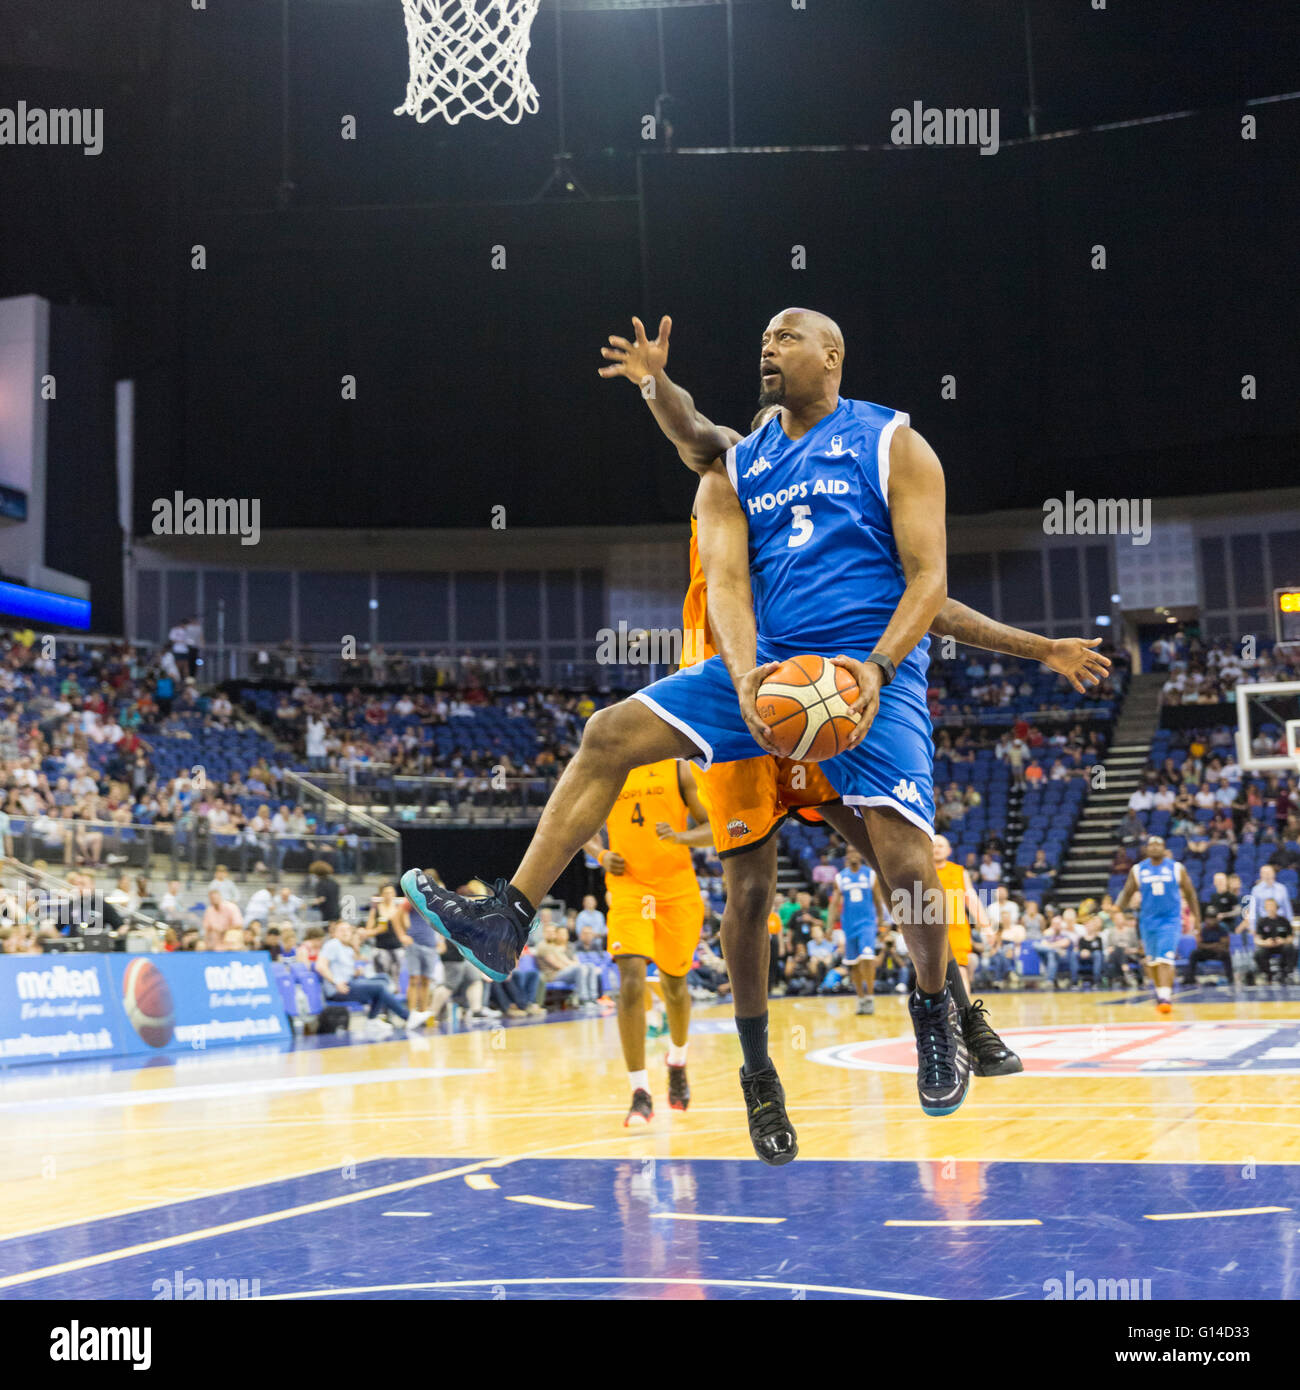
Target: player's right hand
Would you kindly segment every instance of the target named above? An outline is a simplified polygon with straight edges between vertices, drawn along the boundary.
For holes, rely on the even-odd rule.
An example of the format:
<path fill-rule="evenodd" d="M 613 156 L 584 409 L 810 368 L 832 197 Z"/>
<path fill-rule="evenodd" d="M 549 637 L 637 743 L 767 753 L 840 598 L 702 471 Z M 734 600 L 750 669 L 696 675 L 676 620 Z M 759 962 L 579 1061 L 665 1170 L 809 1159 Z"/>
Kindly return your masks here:
<path fill-rule="evenodd" d="M 778 669 L 780 663 L 773 662 L 758 666 L 743 675 L 736 684 L 741 714 L 755 742 L 768 753 L 778 757 L 782 756 L 780 750 L 773 741 L 770 729 L 759 716 L 756 703 L 758 690 L 767 675 Z"/>
<path fill-rule="evenodd" d="M 652 378 L 665 368 L 668 355 L 668 344 L 672 323 L 670 317 L 664 316 L 661 320 L 656 339 L 648 341 L 643 323 L 635 315 L 632 320 L 635 342 L 613 335 L 608 338 L 609 346 L 601 349 L 602 355 L 614 365 L 598 368 L 598 374 L 605 378 L 624 376 L 641 385 L 648 377 Z"/>
<path fill-rule="evenodd" d="M 625 860 L 620 854 L 611 851 L 604 854 L 601 865 L 606 873 L 618 876 L 625 873 Z"/>

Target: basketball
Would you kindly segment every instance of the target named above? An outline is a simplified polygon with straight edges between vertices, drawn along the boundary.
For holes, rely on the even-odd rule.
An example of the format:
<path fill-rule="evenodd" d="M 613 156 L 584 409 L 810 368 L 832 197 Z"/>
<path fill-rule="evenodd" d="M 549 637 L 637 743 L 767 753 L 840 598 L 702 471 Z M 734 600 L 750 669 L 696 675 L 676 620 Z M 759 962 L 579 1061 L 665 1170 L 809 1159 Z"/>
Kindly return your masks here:
<path fill-rule="evenodd" d="M 128 965 L 123 978 L 123 1008 L 130 1022 L 142 1040 L 152 1047 L 161 1048 L 172 1040 L 174 1028 L 173 1003 L 169 986 L 161 971 L 148 960 L 140 958 L 133 961 Z"/>
<path fill-rule="evenodd" d="M 786 661 L 763 681 L 757 696 L 757 711 L 772 732 L 772 739 L 783 757 L 809 762 L 825 761 L 841 753 L 858 719 L 848 708 L 859 696 L 859 688 L 849 672 L 818 655 L 803 655 Z"/>

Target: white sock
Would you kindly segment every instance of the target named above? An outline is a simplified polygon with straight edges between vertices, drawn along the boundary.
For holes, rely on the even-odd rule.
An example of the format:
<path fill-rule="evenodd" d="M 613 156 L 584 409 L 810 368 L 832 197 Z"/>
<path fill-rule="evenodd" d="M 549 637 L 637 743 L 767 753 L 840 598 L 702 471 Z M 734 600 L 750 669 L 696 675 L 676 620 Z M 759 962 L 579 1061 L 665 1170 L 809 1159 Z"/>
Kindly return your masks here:
<path fill-rule="evenodd" d="M 1172 990 L 1170 986 L 1157 986 L 1155 991 L 1157 999 L 1166 1001 L 1171 998 Z"/>
<path fill-rule="evenodd" d="M 686 1065 L 688 1043 L 680 1046 L 670 1043 L 667 1054 L 667 1064 L 671 1066 L 682 1066 Z"/>
<path fill-rule="evenodd" d="M 633 1091 L 642 1090 L 649 1092 L 648 1073 L 645 1069 L 635 1072 L 629 1072 L 629 1080 Z"/>

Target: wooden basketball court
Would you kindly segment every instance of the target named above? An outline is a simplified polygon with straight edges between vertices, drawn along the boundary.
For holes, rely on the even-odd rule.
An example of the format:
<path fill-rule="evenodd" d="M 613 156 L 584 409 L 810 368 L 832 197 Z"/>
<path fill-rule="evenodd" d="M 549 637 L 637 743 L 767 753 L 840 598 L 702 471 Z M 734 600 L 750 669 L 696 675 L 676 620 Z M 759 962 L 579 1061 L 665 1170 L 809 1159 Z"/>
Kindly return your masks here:
<path fill-rule="evenodd" d="M 879 996 L 875 1016 L 858 1018 L 848 997 L 772 1001 L 772 1045 L 799 1134 L 800 1157 L 785 1169 L 767 1169 L 751 1155 L 737 1081 L 739 1050 L 728 1005 L 697 1008 L 690 1050 L 691 1109 L 667 1110 L 662 1042 L 649 1044 L 657 1117 L 647 1130 L 624 1130 L 627 1091 L 614 1016 L 380 1042 L 218 1050 L 137 1068 L 89 1063 L 0 1074 L 0 1160 L 8 1177 L 0 1213 L 0 1297 L 158 1297 L 159 1280 L 238 1278 L 261 1297 L 415 1296 L 565 1293 L 612 1296 L 1046 1297 L 1050 1279 L 1153 1277 L 1158 1297 L 1297 1297 L 1300 1279 L 1289 1256 L 1300 1222 L 1299 1022 L 1286 992 L 1201 989 L 1179 996 L 1172 1020 L 1131 994 L 998 995 L 990 1000 L 992 1022 L 1026 1059 L 1025 1075 L 978 1080 L 956 1116 L 930 1120 L 918 1108 L 904 998 Z"/>

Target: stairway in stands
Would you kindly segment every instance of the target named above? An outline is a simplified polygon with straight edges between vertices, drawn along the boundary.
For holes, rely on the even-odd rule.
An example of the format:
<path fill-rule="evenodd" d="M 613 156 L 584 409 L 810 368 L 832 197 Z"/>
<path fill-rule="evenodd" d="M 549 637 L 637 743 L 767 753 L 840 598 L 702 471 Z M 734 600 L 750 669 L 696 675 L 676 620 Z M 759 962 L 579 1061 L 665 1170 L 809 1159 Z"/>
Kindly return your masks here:
<path fill-rule="evenodd" d="M 1105 762 L 1105 782 L 1102 788 L 1091 790 L 1064 861 L 1065 867 L 1058 880 L 1057 895 L 1062 906 L 1076 906 L 1086 897 L 1098 898 L 1107 891 L 1115 846 L 1114 831 L 1126 812 L 1128 800 L 1139 783 L 1159 721 L 1159 694 L 1166 675 L 1159 673 L 1133 675 Z"/>
<path fill-rule="evenodd" d="M 797 892 L 806 890 L 811 891 L 812 886 L 802 868 L 791 856 L 783 844 L 778 853 L 777 888 L 792 900 Z"/>

